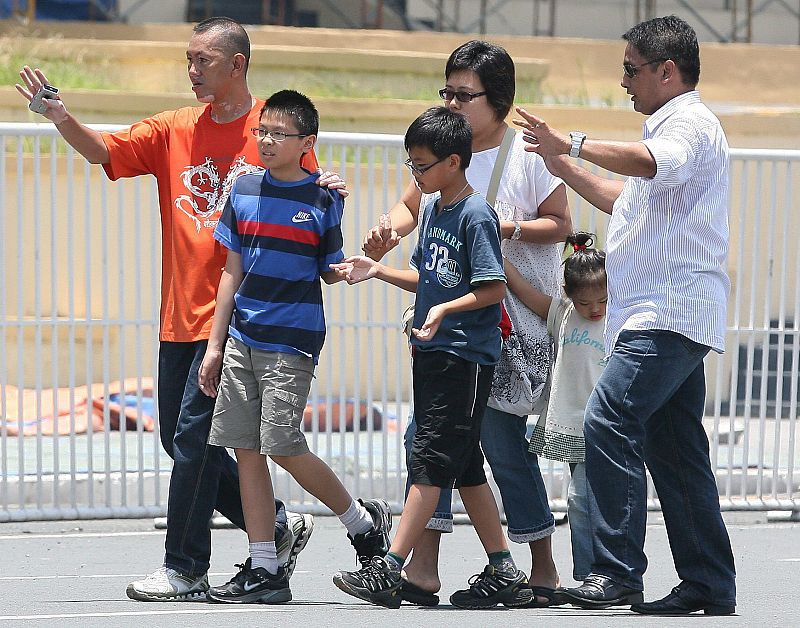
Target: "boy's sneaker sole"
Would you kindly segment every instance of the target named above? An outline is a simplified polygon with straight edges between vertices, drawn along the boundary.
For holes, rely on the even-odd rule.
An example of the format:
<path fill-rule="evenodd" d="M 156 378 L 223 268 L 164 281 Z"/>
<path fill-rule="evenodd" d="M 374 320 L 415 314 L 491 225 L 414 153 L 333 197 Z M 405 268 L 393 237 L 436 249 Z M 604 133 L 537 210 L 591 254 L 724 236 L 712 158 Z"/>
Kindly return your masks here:
<path fill-rule="evenodd" d="M 400 587 L 392 591 L 377 593 L 373 593 L 361 588 L 352 586 L 342 578 L 340 574 L 336 573 L 333 578 L 334 584 L 342 591 L 350 595 L 360 599 L 386 608 L 397 609 L 401 606 L 402 598 Z"/>
<path fill-rule="evenodd" d="M 288 555 L 283 564 L 286 570 L 287 578 L 291 578 L 296 566 L 298 556 L 307 544 L 314 529 L 314 519 L 312 515 L 299 513 L 287 513 L 287 525 L 291 528 L 286 532 L 292 535 L 294 539 L 288 551 Z M 280 566 L 282 556 L 278 555 L 278 562 Z"/>
<path fill-rule="evenodd" d="M 188 601 L 206 601 L 206 591 L 196 591 L 178 595 L 162 595 L 142 592 L 137 590 L 130 585 L 127 586 L 126 591 L 127 597 L 133 600 L 140 601 L 163 602 Z"/>
<path fill-rule="evenodd" d="M 232 597 L 217 597 L 210 591 L 206 593 L 205 598 L 209 603 L 222 603 L 233 604 L 252 603 L 275 604 L 292 601 L 292 596 L 290 588 L 266 591 L 257 591 L 234 598 Z"/>

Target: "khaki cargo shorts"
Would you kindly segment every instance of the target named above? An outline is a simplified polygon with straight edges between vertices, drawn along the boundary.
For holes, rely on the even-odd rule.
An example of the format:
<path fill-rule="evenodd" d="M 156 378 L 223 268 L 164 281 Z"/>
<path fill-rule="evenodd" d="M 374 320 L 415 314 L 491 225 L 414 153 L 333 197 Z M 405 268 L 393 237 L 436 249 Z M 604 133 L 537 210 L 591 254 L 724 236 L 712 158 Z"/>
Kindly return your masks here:
<path fill-rule="evenodd" d="M 255 450 L 264 455 L 291 456 L 306 454 L 309 449 L 300 427 L 314 371 L 313 359 L 303 355 L 266 351 L 250 347 L 236 338 L 229 338 L 225 348 L 220 385 L 214 411 L 208 443 L 219 446 Z"/>

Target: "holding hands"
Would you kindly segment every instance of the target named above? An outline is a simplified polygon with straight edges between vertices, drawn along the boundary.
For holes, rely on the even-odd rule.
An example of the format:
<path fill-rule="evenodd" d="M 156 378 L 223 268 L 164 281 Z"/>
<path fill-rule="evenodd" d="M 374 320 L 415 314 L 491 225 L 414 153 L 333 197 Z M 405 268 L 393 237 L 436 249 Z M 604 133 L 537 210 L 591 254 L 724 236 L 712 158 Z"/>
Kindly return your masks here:
<path fill-rule="evenodd" d="M 30 102 L 41 88 L 48 83 L 47 79 L 43 72 L 39 69 L 32 70 L 27 64 L 20 72 L 20 77 L 25 85 L 15 84 L 17 91 Z M 46 106 L 46 110 L 42 115 L 52 122 L 57 125 L 62 123 L 67 119 L 68 113 L 64 104 L 59 95 L 50 98 L 46 98 L 42 101 Z"/>
<path fill-rule="evenodd" d="M 409 291 L 414 292 L 418 281 L 418 273 L 412 269 L 399 271 L 390 268 L 366 256 L 351 256 L 339 263 L 330 265 L 330 269 L 341 279 L 345 280 L 350 286 L 372 278 L 378 278 Z M 434 337 L 447 311 L 446 304 L 440 304 L 430 308 L 423 325 L 419 329 L 413 328 L 412 332 L 416 338 L 422 341 L 429 341 Z"/>
<path fill-rule="evenodd" d="M 350 285 L 356 284 L 376 276 L 379 268 L 381 264 L 370 258 L 365 256 L 352 256 L 336 264 L 331 264 L 330 267 L 338 276 L 346 281 Z"/>
<path fill-rule="evenodd" d="M 379 260 L 387 253 L 399 244 L 401 238 L 393 228 L 390 216 L 387 214 L 382 214 L 379 218 L 378 225 L 374 226 L 365 236 L 362 245 L 362 249 L 368 257 L 375 260 Z"/>

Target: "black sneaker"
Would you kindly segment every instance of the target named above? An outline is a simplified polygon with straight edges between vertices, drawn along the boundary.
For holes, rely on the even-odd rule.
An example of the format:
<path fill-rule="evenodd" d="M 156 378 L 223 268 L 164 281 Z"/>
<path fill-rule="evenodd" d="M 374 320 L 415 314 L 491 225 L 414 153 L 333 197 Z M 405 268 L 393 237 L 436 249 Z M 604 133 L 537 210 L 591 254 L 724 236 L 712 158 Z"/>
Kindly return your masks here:
<path fill-rule="evenodd" d="M 399 608 L 402 602 L 401 589 L 403 581 L 399 570 L 387 561 L 380 557 L 374 557 L 363 566 L 359 571 L 351 572 L 337 572 L 333 578 L 335 585 L 341 590 L 353 596 L 371 603 L 393 609 Z"/>
<path fill-rule="evenodd" d="M 450 602 L 457 607 L 467 609 L 476 609 L 491 608 L 502 602 L 505 606 L 518 606 L 530 602 L 530 588 L 525 596 L 517 591 L 527 585 L 527 579 L 524 573 L 515 567 L 508 567 L 500 568 L 487 564 L 482 573 L 474 575 L 469 579 L 469 589 L 456 591 L 450 598 Z"/>
<path fill-rule="evenodd" d="M 206 594 L 207 601 L 218 603 L 264 603 L 271 604 L 287 602 L 292 599 L 288 578 L 284 567 L 279 567 L 277 574 L 271 574 L 265 569 L 260 567 L 255 569 L 251 569 L 251 561 L 249 557 L 244 564 L 236 564 L 241 569 L 230 581 L 223 585 L 209 588 Z"/>
<path fill-rule="evenodd" d="M 357 558 L 363 567 L 367 567 L 373 557 L 384 557 L 391 547 L 389 533 L 392 527 L 392 519 L 388 504 L 384 499 L 371 499 L 363 500 L 359 499 L 359 501 L 372 517 L 374 525 L 373 529 L 362 534 L 358 534 L 352 537 L 347 535 L 357 554 Z"/>

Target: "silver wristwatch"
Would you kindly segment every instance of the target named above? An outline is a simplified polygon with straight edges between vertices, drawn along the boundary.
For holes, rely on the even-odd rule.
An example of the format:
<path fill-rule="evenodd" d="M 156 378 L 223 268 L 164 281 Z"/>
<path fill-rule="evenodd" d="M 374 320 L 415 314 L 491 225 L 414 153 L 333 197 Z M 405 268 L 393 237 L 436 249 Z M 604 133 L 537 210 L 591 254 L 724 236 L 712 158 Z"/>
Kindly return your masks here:
<path fill-rule="evenodd" d="M 521 236 L 521 226 L 518 221 L 514 220 L 514 229 L 509 239 L 513 241 L 519 240 Z"/>
<path fill-rule="evenodd" d="M 569 152 L 569 156 L 575 158 L 579 157 L 583 144 L 587 136 L 585 133 L 578 131 L 573 131 L 569 133 L 571 141 L 571 147 Z"/>

